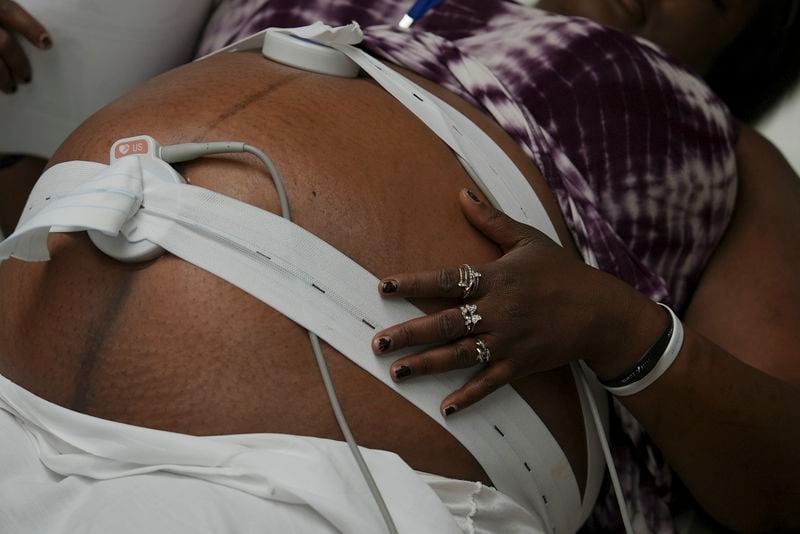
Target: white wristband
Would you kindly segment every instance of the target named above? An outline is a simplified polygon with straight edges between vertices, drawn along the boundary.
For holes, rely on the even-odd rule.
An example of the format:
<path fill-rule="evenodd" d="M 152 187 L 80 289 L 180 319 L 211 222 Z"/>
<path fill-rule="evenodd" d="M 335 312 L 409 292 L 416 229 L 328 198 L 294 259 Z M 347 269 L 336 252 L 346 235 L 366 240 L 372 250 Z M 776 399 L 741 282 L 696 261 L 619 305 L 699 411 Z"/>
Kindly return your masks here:
<path fill-rule="evenodd" d="M 673 311 L 666 305 L 659 303 L 659 305 L 663 307 L 669 312 L 673 325 L 673 334 L 664 352 L 656 364 L 651 371 L 639 380 L 630 384 L 619 387 L 609 387 L 603 386 L 606 390 L 616 396 L 629 396 L 640 392 L 649 386 L 664 374 L 676 359 L 682 347 L 684 337 L 684 333 L 682 323 Z"/>

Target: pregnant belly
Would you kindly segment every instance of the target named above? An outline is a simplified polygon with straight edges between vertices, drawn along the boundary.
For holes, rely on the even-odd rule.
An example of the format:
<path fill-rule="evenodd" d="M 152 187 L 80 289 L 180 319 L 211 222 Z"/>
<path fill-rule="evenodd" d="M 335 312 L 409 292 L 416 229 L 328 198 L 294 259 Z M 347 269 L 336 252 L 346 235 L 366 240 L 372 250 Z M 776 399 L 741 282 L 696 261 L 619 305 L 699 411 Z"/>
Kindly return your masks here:
<path fill-rule="evenodd" d="M 116 421 L 197 435 L 272 432 L 340 438 L 305 332 L 282 315 L 220 279 L 168 254 L 146 265 L 123 265 L 101 255 L 83 234 L 50 236 L 52 261 L 35 265 L 11 260 L 0 266 L 0 373 L 42 397 L 74 410 Z M 371 80 L 336 78 L 309 73 L 272 63 L 255 54 L 243 53 L 216 57 L 177 69 L 152 81 L 100 111 L 67 139 L 54 158 L 54 162 L 77 159 L 107 162 L 109 146 L 118 138 L 148 133 L 164 144 L 208 140 L 240 140 L 266 149 L 282 171 L 296 222 L 335 246 L 377 276 L 467 262 L 481 265 L 500 253 L 462 218 L 456 196 L 460 187 L 475 187 L 445 144 Z M 463 479 L 488 480 L 477 462 L 449 433 L 390 389 L 326 345 L 324 350 L 346 413 L 360 445 L 398 452 L 415 469 Z M 582 488 L 585 477 L 585 445 L 580 407 L 569 369 L 560 369 L 520 381 L 513 386 L 539 414 L 564 449 Z M 277 213 L 279 207 L 272 183 L 254 159 L 227 155 L 195 161 L 178 169 L 190 182 Z M 565 244 L 570 241 L 555 203 L 538 173 L 514 142 L 491 121 L 455 96 L 423 80 L 423 85 L 465 112 L 493 137 L 525 172 L 552 217 Z M 444 308 L 445 302 L 417 302 L 426 312 Z"/>

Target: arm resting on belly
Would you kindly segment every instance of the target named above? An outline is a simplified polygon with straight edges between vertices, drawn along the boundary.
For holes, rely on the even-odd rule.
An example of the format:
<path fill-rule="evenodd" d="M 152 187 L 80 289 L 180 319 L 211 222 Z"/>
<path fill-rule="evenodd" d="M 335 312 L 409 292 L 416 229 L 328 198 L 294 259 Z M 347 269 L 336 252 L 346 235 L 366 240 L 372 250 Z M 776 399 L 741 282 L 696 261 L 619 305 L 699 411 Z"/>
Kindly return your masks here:
<path fill-rule="evenodd" d="M 777 150 L 755 132 L 744 129 L 737 150 L 740 184 L 736 212 L 724 239 L 710 262 L 685 317 L 686 337 L 681 355 L 665 375 L 642 393 L 620 399 L 644 425 L 695 498 L 715 519 L 737 530 L 754 531 L 800 528 L 800 456 L 796 453 L 800 437 L 800 289 L 800 247 L 796 246 L 800 229 L 800 180 Z M 595 367 L 602 377 L 614 376 L 619 369 Z"/>

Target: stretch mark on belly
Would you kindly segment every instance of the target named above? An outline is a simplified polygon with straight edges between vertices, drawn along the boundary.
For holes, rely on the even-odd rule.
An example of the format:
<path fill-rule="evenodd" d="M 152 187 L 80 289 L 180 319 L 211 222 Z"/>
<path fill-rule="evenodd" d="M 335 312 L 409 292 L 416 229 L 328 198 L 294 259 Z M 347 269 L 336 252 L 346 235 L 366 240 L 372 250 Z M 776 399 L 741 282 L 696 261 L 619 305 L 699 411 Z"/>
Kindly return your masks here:
<path fill-rule="evenodd" d="M 215 130 L 219 125 L 228 120 L 243 112 L 258 101 L 282 87 L 289 84 L 295 80 L 308 75 L 303 73 L 288 75 L 282 77 L 243 99 L 235 101 L 233 105 L 220 113 L 215 119 L 206 125 L 202 132 L 193 138 L 193 142 L 200 142 L 206 140 L 208 133 Z"/>
<path fill-rule="evenodd" d="M 94 372 L 100 359 L 100 352 L 109 333 L 116 324 L 118 316 L 130 294 L 133 274 L 121 279 L 109 296 L 106 307 L 98 313 L 98 318 L 95 320 L 87 333 L 86 342 L 83 352 L 74 399 L 72 405 L 73 410 L 83 412 L 88 411 Z"/>

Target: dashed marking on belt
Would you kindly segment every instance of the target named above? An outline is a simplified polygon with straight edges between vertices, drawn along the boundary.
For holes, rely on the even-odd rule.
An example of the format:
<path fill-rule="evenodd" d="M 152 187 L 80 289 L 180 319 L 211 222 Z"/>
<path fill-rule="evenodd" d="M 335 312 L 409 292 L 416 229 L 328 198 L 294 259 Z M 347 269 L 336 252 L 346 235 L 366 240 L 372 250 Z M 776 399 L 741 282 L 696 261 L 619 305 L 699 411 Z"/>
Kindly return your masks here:
<path fill-rule="evenodd" d="M 504 437 L 504 433 L 500 430 L 498 426 L 494 425 L 494 429 L 502 436 Z"/>
<path fill-rule="evenodd" d="M 313 287 L 322 293 L 326 293 L 326 291 L 320 287 L 313 283 L 312 282 L 312 287 Z"/>
<path fill-rule="evenodd" d="M 530 472 L 532 471 L 532 470 L 526 461 L 525 463 L 524 461 L 524 465 L 526 469 Z"/>
<path fill-rule="evenodd" d="M 256 251 L 256 254 L 265 258 L 270 261 L 271 261 L 271 257 L 268 256 L 264 254 L 259 251 Z"/>
<path fill-rule="evenodd" d="M 373 324 L 369 323 L 366 319 L 362 319 L 362 322 L 373 330 L 376 330 L 376 328 Z"/>

